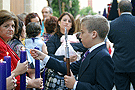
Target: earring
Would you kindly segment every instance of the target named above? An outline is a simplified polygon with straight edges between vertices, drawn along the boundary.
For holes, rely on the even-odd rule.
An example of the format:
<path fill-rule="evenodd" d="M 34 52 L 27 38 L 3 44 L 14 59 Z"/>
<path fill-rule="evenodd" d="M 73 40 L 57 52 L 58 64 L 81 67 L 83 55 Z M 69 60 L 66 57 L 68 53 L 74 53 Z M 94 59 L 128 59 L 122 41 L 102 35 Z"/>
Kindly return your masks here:
<path fill-rule="evenodd" d="M 60 24 L 59 25 L 60 27 Z"/>

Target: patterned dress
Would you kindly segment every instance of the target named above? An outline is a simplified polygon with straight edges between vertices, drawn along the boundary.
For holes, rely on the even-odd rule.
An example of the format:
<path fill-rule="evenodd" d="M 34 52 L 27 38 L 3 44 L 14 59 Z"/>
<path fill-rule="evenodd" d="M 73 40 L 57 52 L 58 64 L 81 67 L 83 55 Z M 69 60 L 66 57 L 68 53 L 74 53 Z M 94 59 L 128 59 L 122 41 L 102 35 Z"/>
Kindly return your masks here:
<path fill-rule="evenodd" d="M 19 58 L 20 56 L 20 52 L 22 47 L 24 47 L 24 46 L 21 42 L 20 40 L 14 39 L 10 41 L 9 40 L 8 44 L 18 56 Z"/>
<path fill-rule="evenodd" d="M 44 42 L 46 43 L 52 35 L 47 33 L 45 33 L 41 36 L 44 38 Z"/>

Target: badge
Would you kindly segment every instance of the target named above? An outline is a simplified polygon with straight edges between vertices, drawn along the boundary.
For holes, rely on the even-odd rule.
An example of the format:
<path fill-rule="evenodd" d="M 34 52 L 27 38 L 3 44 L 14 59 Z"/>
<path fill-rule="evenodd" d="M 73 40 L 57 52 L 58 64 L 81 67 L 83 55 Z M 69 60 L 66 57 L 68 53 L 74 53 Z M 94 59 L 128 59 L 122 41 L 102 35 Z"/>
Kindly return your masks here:
<path fill-rule="evenodd" d="M 57 81 L 57 79 L 55 77 L 53 80 L 53 83 L 56 83 Z"/>
<path fill-rule="evenodd" d="M 53 82 L 53 78 L 52 77 L 50 82 Z"/>
<path fill-rule="evenodd" d="M 54 82 L 52 85 L 52 88 L 55 88 L 56 86 L 56 84 Z"/>
<path fill-rule="evenodd" d="M 49 87 L 52 87 L 52 83 L 49 83 Z"/>
<path fill-rule="evenodd" d="M 61 80 L 61 86 L 64 87 L 64 80 Z"/>
<path fill-rule="evenodd" d="M 60 84 L 60 80 L 58 78 L 57 82 L 58 86 Z"/>
<path fill-rule="evenodd" d="M 47 84 L 47 87 L 49 87 L 49 81 Z"/>
<path fill-rule="evenodd" d="M 51 81 L 52 77 L 50 77 L 49 79 L 49 83 Z"/>

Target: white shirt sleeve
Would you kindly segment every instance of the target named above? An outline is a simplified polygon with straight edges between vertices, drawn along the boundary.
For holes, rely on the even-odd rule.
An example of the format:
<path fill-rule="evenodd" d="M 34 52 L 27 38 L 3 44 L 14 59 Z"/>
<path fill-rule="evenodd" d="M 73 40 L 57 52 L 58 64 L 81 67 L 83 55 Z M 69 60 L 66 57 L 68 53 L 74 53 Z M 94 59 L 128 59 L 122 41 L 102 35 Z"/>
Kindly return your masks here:
<path fill-rule="evenodd" d="M 46 55 L 46 56 L 43 61 L 43 64 L 45 67 L 50 58 L 50 56 Z"/>
<path fill-rule="evenodd" d="M 76 81 L 73 87 L 73 90 L 75 90 L 77 85 L 78 81 Z"/>

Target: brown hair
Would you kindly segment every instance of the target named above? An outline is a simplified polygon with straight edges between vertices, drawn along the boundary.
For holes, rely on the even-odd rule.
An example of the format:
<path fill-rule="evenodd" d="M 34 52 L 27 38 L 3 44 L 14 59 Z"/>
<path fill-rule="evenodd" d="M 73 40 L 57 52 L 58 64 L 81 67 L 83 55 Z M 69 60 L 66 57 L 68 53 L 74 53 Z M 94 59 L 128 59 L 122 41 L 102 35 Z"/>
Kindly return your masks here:
<path fill-rule="evenodd" d="M 24 24 L 23 21 L 22 22 L 19 18 L 18 20 L 18 32 L 15 34 L 14 34 L 12 39 L 10 40 L 14 39 L 18 39 L 18 41 L 22 33 Z"/>
<path fill-rule="evenodd" d="M 72 16 L 73 15 L 67 12 L 63 12 L 65 13 L 61 14 L 61 16 L 59 17 L 57 22 L 56 25 L 55 33 L 58 34 L 59 38 L 60 36 L 61 38 L 62 34 L 60 31 L 60 26 L 58 25 L 58 21 L 62 21 L 60 20 L 64 17 L 62 16 L 68 15 L 70 18 L 72 22 L 72 26 L 68 33 L 68 35 L 72 35 L 73 34 L 75 30 L 75 26 L 74 17 Z"/>
<path fill-rule="evenodd" d="M 75 19 L 75 33 L 82 31 L 81 30 L 81 26 L 79 17 L 76 21 Z"/>
<path fill-rule="evenodd" d="M 26 16 L 25 21 L 25 22 L 26 27 L 28 23 L 31 22 L 31 19 L 34 18 L 38 17 L 39 18 L 40 26 L 41 24 L 41 20 L 38 14 L 36 13 L 30 13 Z"/>
<path fill-rule="evenodd" d="M 31 22 L 27 24 L 29 25 L 26 26 L 26 31 L 28 39 L 29 38 L 33 38 L 39 35 L 40 32 L 41 34 L 41 28 L 40 24 L 39 24 L 35 22 Z"/>
<path fill-rule="evenodd" d="M 27 13 L 20 13 L 22 14 L 18 14 L 17 17 L 22 21 L 25 23 L 25 19 L 27 15 Z"/>
<path fill-rule="evenodd" d="M 46 27 L 46 32 L 50 34 L 53 33 L 55 28 L 56 28 L 56 24 L 58 20 L 58 18 L 54 16 L 50 16 L 50 18 L 46 19 L 46 21 L 44 23 L 45 29 Z"/>
<path fill-rule="evenodd" d="M 121 13 L 124 12 L 132 12 L 132 5 L 130 1 L 120 1 L 118 5 L 118 9 L 119 8 Z"/>
<path fill-rule="evenodd" d="M 6 10 L 0 10 L 0 26 L 5 22 L 9 20 L 14 20 L 15 26 L 15 35 L 18 31 L 18 19 L 15 14 Z"/>

